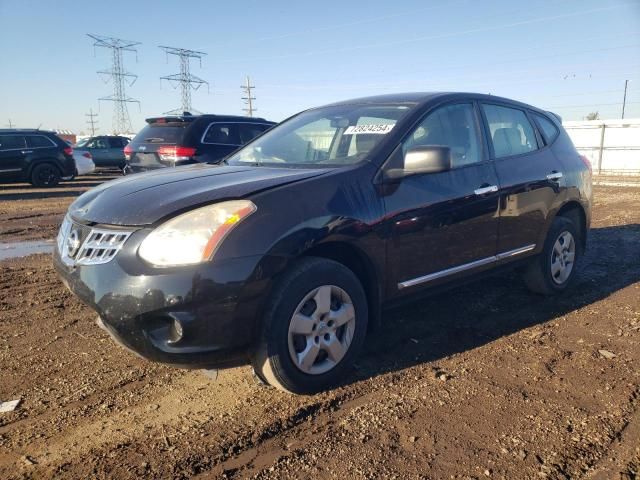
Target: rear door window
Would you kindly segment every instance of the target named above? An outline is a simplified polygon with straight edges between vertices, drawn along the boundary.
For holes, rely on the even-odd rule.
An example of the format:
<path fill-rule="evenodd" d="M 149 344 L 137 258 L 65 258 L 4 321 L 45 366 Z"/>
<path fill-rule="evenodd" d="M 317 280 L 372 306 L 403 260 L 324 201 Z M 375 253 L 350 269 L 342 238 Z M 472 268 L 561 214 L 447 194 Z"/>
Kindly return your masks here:
<path fill-rule="evenodd" d="M 117 137 L 113 138 L 109 138 L 108 140 L 110 148 L 125 148 L 123 147 L 127 145 L 121 140 L 123 139 Z"/>
<path fill-rule="evenodd" d="M 559 134 L 558 128 L 547 118 L 542 115 L 533 112 L 533 116 L 539 128 L 542 132 L 547 145 L 551 143 L 556 139 Z"/>
<path fill-rule="evenodd" d="M 105 149 L 109 148 L 108 141 L 104 138 L 101 137 L 90 140 L 86 145 L 87 148 L 98 149 Z"/>
<path fill-rule="evenodd" d="M 239 124 L 238 132 L 240 139 L 240 141 L 243 145 L 254 139 L 254 138 L 262 133 L 270 127 L 269 125 L 246 123 L 248 124 Z"/>
<path fill-rule="evenodd" d="M 489 104 L 483 104 L 482 106 L 489 125 L 491 138 L 493 145 L 495 157 L 499 158 L 523 154 L 536 150 L 538 147 L 534 129 L 527 117 L 524 111 L 514 108 Z"/>
<path fill-rule="evenodd" d="M 239 128 L 240 124 L 230 123 L 211 123 L 207 129 L 203 137 L 202 143 L 209 144 L 241 145 L 241 141 L 239 133 Z"/>
<path fill-rule="evenodd" d="M 0 150 L 9 150 L 22 149 L 26 147 L 26 145 L 24 136 L 14 135 L 2 135 L 0 138 Z"/>
<path fill-rule="evenodd" d="M 53 142 L 46 137 L 41 135 L 36 135 L 32 136 L 27 136 L 26 139 L 27 146 L 30 148 L 51 148 L 57 146 Z"/>

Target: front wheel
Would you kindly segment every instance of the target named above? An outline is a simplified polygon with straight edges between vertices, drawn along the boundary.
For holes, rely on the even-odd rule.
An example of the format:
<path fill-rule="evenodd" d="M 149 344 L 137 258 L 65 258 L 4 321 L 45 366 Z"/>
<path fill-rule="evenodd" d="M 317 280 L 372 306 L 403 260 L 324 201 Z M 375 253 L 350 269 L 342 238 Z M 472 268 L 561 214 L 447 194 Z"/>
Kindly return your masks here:
<path fill-rule="evenodd" d="M 542 253 L 528 266 L 524 276 L 525 283 L 531 291 L 545 295 L 552 295 L 562 292 L 570 286 L 576 275 L 576 266 L 582 252 L 579 234 L 575 224 L 569 219 L 565 217 L 556 217 L 549 230 Z"/>
<path fill-rule="evenodd" d="M 366 296 L 361 284 L 353 272 L 341 264 L 328 259 L 308 257 L 302 260 L 280 279 L 271 296 L 263 321 L 262 335 L 253 359 L 253 365 L 257 375 L 279 389 L 301 394 L 315 393 L 335 386 L 345 374 L 362 347 L 366 333 L 368 316 Z"/>

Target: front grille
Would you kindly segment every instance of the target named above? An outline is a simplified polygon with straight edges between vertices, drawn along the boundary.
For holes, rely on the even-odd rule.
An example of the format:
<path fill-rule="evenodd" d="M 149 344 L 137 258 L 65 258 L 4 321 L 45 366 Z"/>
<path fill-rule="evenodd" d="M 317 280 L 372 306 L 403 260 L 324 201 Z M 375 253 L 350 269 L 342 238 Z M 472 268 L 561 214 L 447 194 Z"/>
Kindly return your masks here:
<path fill-rule="evenodd" d="M 69 218 L 65 217 L 57 237 L 58 250 L 63 261 L 70 265 L 91 265 L 104 264 L 113 259 L 133 232 L 122 230 L 115 230 L 103 228 L 94 228 L 73 223 Z"/>
<path fill-rule="evenodd" d="M 74 258 L 76 264 L 87 265 L 103 264 L 108 262 L 114 258 L 117 253 L 123 246 L 125 242 L 131 234 L 131 232 L 107 230 L 95 229 L 91 229 L 89 234 L 78 251 Z"/>

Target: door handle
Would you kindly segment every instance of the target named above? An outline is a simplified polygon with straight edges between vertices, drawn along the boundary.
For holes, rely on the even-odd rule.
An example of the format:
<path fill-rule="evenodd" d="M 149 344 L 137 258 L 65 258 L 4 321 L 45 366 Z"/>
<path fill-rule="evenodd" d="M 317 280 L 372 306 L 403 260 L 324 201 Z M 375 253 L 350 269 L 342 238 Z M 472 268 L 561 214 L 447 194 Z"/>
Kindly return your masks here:
<path fill-rule="evenodd" d="M 549 180 L 557 180 L 563 177 L 563 173 L 561 172 L 553 172 L 549 174 L 545 177 Z"/>
<path fill-rule="evenodd" d="M 474 190 L 475 195 L 483 195 L 489 193 L 493 193 L 498 191 L 498 186 L 494 185 L 483 187 Z"/>
<path fill-rule="evenodd" d="M 23 154 L 29 154 L 34 152 L 31 150 L 24 150 L 20 152 Z"/>

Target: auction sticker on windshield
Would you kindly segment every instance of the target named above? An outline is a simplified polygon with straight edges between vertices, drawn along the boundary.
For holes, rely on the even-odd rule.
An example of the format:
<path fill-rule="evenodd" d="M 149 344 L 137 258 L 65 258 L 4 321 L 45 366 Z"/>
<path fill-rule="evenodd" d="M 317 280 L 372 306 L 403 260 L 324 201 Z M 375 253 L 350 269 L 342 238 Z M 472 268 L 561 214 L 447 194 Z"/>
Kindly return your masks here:
<path fill-rule="evenodd" d="M 386 124 L 374 124 L 370 125 L 362 125 L 350 126 L 346 129 L 344 133 L 345 135 L 354 134 L 384 134 L 388 133 L 393 129 L 394 125 Z"/>

